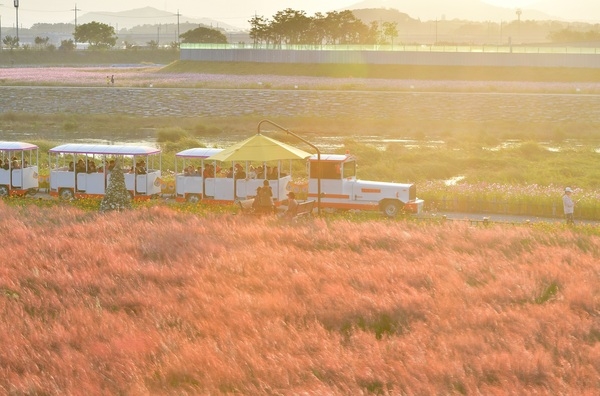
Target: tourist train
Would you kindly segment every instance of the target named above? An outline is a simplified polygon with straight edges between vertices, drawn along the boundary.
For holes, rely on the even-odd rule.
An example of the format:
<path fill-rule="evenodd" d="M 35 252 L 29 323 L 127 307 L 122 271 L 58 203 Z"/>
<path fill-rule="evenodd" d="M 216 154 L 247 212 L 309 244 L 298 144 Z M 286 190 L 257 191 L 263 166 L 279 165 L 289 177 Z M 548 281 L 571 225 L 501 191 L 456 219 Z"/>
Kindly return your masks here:
<path fill-rule="evenodd" d="M 158 148 L 136 145 L 64 144 L 51 148 L 48 153 L 49 163 L 48 192 L 52 196 L 67 200 L 89 197 L 101 197 L 106 193 L 114 166 L 120 166 L 124 174 L 125 184 L 133 199 L 140 200 L 163 197 L 173 197 L 179 202 L 230 204 L 255 197 L 259 187 L 267 182 L 273 192 L 273 201 L 277 207 L 287 199 L 287 192 L 294 191 L 299 197 L 317 201 L 316 209 L 377 210 L 392 218 L 402 212 L 422 213 L 424 201 L 417 198 L 415 185 L 410 183 L 394 183 L 359 180 L 356 175 L 356 158 L 350 154 L 311 154 L 259 134 L 226 149 L 206 148 L 191 148 L 176 153 L 174 183 L 172 187 L 162 179 L 162 151 Z M 0 142 L 0 157 L 7 166 L 0 169 L 0 196 L 25 195 L 29 192 L 37 192 L 39 188 L 38 173 L 38 146 L 20 142 Z M 292 177 L 292 161 L 306 161 L 308 182 L 294 181 Z"/>

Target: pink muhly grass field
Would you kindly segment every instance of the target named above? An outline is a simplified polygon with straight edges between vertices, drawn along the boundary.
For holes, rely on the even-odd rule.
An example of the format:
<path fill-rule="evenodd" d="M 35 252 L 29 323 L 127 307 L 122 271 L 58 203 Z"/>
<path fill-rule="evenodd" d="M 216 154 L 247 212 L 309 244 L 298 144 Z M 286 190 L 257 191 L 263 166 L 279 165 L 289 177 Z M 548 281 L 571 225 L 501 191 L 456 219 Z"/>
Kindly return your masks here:
<path fill-rule="evenodd" d="M 227 393 L 256 394 L 532 394 L 594 394 L 600 385 L 600 278 L 598 272 L 599 238 L 571 231 L 550 231 L 527 227 L 497 226 L 477 229 L 464 224 L 435 225 L 386 221 L 357 222 L 313 220 L 293 225 L 273 219 L 226 215 L 200 217 L 158 207 L 101 215 L 67 207 L 9 207 L 0 200 L 1 264 L 0 269 L 0 394 L 204 394 Z"/>
<path fill-rule="evenodd" d="M 436 91 L 497 92 L 547 92 L 596 93 L 600 92 L 600 84 L 593 82 L 584 83 L 558 82 L 489 81 L 432 80 L 408 79 L 364 78 L 347 77 L 343 78 L 329 77 L 269 75 L 246 75 L 199 73 L 184 72 L 178 73 L 161 71 L 161 66 L 133 67 L 90 67 L 24 67 L 2 68 L 0 74 L 0 85 L 27 85 L 70 86 L 83 87 L 108 85 L 107 76 L 114 76 L 114 87 L 168 87 L 242 89 L 309 89 L 332 90 L 371 90 L 394 91 Z"/>

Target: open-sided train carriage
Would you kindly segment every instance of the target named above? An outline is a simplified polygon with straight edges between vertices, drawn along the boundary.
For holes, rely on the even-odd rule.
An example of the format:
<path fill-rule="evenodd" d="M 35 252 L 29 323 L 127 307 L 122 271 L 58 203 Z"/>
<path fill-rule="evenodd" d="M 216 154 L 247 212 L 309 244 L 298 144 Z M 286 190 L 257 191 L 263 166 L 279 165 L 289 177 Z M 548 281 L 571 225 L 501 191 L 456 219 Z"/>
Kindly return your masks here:
<path fill-rule="evenodd" d="M 64 200 L 86 197 L 100 197 L 104 195 L 109 184 L 112 168 L 116 161 L 120 161 L 124 175 L 126 187 L 134 199 L 147 199 L 161 194 L 161 149 L 144 146 L 77 144 L 65 144 L 49 149 L 50 175 L 50 194 L 59 197 Z"/>
<path fill-rule="evenodd" d="M 39 185 L 38 178 L 38 171 L 39 153 L 38 146 L 29 143 L 19 142 L 0 141 L 0 197 L 15 195 L 24 195 L 31 191 L 37 191 Z"/>

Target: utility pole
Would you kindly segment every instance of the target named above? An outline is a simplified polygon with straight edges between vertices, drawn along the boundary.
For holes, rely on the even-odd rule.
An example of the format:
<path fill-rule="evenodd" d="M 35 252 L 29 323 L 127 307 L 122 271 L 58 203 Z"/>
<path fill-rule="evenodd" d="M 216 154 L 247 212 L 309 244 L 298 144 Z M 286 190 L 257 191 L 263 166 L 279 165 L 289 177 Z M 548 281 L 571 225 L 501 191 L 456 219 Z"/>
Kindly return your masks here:
<path fill-rule="evenodd" d="M 14 0 L 14 5 L 16 12 L 16 30 L 17 46 L 19 42 L 19 29 L 18 14 L 19 0 Z"/>
<path fill-rule="evenodd" d="M 82 10 L 77 8 L 77 4 L 75 4 L 75 8 L 70 10 L 75 12 L 75 30 L 77 27 L 77 12 Z"/>
<path fill-rule="evenodd" d="M 2 30 L 1 15 L 0 16 L 0 52 L 3 48 L 2 37 Z M 0 6 L 4 5 L 0 3 Z"/>
<path fill-rule="evenodd" d="M 519 7 L 516 11 L 516 14 L 518 18 L 518 37 L 520 43 L 521 41 L 521 36 L 520 31 L 521 19 L 522 11 Z"/>
<path fill-rule="evenodd" d="M 177 42 L 179 48 L 180 42 L 180 17 L 181 15 L 178 8 L 177 12 L 176 17 L 177 15 Z"/>

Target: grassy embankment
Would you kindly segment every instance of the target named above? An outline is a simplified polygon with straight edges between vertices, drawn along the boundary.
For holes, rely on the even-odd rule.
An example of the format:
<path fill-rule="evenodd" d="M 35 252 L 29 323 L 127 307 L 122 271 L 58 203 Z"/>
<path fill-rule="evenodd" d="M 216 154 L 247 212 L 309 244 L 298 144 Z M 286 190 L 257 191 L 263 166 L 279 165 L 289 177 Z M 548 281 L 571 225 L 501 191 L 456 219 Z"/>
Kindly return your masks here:
<path fill-rule="evenodd" d="M 164 67 L 163 72 L 176 73 L 197 73 L 220 74 L 253 75 L 309 76 L 314 77 L 359 78 L 425 80 L 488 81 L 555 82 L 600 82 L 600 74 L 597 69 L 565 68 L 504 67 L 431 66 L 411 65 L 340 64 L 272 64 L 232 62 L 208 62 L 178 61 Z"/>

